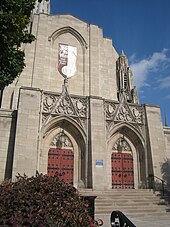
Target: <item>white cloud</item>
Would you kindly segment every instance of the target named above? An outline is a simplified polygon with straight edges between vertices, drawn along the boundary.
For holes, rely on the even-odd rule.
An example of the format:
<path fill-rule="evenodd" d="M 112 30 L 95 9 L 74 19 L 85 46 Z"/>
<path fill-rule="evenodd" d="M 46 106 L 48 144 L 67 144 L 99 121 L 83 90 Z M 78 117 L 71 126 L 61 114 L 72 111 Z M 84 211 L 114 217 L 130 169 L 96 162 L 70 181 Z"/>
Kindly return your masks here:
<path fill-rule="evenodd" d="M 170 88 L 170 76 L 169 76 L 162 78 L 158 80 L 159 86 L 159 88 L 164 89 Z"/>
<path fill-rule="evenodd" d="M 131 62 L 135 62 L 136 58 L 136 53 L 133 53 L 129 58 L 130 63 Z"/>
<path fill-rule="evenodd" d="M 168 95 L 164 98 L 169 99 L 170 99 L 170 95 Z"/>
<path fill-rule="evenodd" d="M 160 52 L 156 52 L 151 55 L 153 56 L 140 60 L 135 59 L 135 55 L 133 54 L 130 58 L 131 62 L 130 66 L 132 70 L 134 78 L 135 84 L 137 87 L 139 89 L 145 86 L 150 86 L 148 83 L 148 77 L 150 73 L 154 74 L 152 73 L 158 72 L 162 70 L 164 70 L 169 66 L 166 66 L 170 63 L 170 59 L 167 55 L 168 50 L 167 49 L 164 49 Z"/>

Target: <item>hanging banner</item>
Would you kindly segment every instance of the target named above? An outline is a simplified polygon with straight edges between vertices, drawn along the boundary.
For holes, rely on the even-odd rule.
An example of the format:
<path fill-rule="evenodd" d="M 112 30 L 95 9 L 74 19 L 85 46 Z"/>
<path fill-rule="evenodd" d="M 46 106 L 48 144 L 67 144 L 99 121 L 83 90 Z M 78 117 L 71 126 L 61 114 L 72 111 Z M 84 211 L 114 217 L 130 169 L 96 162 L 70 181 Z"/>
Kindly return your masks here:
<path fill-rule="evenodd" d="M 68 44 L 63 44 L 59 43 L 59 47 L 58 62 L 58 70 L 63 77 L 65 78 L 69 78 L 75 75 L 76 71 L 76 67 L 77 53 L 77 48 L 72 46 L 66 45 Z"/>

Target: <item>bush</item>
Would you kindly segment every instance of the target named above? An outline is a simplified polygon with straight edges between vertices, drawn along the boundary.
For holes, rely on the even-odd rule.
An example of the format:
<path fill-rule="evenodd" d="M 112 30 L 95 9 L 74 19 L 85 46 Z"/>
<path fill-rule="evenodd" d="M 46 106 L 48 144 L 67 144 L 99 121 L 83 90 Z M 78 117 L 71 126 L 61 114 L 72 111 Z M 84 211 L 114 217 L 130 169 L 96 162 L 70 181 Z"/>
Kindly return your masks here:
<path fill-rule="evenodd" d="M 86 208 L 86 204 L 81 199 L 76 189 L 72 186 L 60 181 L 57 175 L 53 176 L 49 176 L 41 174 L 38 174 L 34 177 L 30 177 L 18 175 L 16 182 L 12 182 L 8 181 L 4 182 L 0 185 L 0 225 L 20 227 L 28 226 L 41 227 L 73 227 L 71 226 L 78 227 L 86 227 L 90 225 L 89 217 Z"/>

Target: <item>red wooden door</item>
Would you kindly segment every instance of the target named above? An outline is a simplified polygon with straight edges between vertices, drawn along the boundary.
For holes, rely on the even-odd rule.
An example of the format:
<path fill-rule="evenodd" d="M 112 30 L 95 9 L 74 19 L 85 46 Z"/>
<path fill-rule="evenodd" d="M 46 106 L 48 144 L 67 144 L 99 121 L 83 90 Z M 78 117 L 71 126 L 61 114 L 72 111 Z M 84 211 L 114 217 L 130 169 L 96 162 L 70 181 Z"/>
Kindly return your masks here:
<path fill-rule="evenodd" d="M 134 182 L 133 163 L 133 157 L 131 153 L 123 153 L 113 152 L 112 155 L 111 159 L 112 165 L 112 188 L 117 189 L 130 189 L 134 188 Z"/>
<path fill-rule="evenodd" d="M 63 180 L 68 183 L 73 185 L 73 181 L 74 163 L 74 154 L 72 150 L 68 149 L 54 148 L 50 148 L 49 152 L 48 153 L 48 175 L 52 176 L 57 172 L 58 172 L 59 178 Z"/>

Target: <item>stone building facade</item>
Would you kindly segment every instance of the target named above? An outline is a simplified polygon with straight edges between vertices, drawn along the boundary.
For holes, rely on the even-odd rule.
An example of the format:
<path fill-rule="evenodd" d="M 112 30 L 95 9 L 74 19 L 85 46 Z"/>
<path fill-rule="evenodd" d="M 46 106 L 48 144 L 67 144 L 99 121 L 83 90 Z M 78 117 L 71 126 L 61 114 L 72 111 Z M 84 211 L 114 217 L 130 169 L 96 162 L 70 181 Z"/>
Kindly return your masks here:
<path fill-rule="evenodd" d="M 161 166 L 170 156 L 170 127 L 163 127 L 159 106 L 144 104 L 139 104 L 137 92 L 133 82 L 133 76 L 129 66 L 127 56 L 122 52 L 119 56 L 112 44 L 112 40 L 103 37 L 102 29 L 95 25 L 89 24 L 70 15 L 49 15 L 49 1 L 43 1 L 37 4 L 32 19 L 31 29 L 37 40 L 31 44 L 23 45 L 26 57 L 26 67 L 21 75 L 10 85 L 4 90 L 0 115 L 0 179 L 13 178 L 19 173 L 30 176 L 35 175 L 36 171 L 51 175 L 57 171 L 61 178 L 79 188 L 92 188 L 96 190 L 107 190 L 113 188 L 148 188 L 148 177 L 151 173 L 158 177 L 162 178 Z"/>

